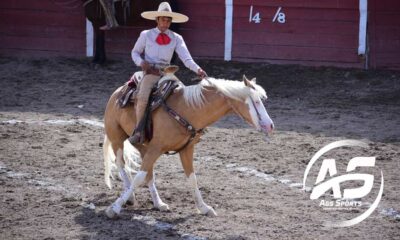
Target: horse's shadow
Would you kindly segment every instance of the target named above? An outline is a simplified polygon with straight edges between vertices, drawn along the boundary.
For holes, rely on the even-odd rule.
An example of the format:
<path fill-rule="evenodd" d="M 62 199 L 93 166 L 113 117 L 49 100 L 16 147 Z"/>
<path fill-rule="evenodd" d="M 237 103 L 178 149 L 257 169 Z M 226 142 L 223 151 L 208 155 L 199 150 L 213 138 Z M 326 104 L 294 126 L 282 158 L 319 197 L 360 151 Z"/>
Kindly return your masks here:
<path fill-rule="evenodd" d="M 101 196 L 92 201 L 100 210 L 95 210 L 88 208 L 82 207 L 78 215 L 74 218 L 75 222 L 83 227 L 83 229 L 77 238 L 82 239 L 182 239 L 182 234 L 174 226 L 177 224 L 185 222 L 192 216 L 188 215 L 189 216 L 175 218 L 166 222 L 151 216 L 153 212 L 158 210 L 152 209 L 140 209 L 140 210 L 129 207 L 123 211 L 119 217 L 115 219 L 108 219 L 104 212 L 106 202 L 111 202 L 111 199 L 105 199 Z"/>

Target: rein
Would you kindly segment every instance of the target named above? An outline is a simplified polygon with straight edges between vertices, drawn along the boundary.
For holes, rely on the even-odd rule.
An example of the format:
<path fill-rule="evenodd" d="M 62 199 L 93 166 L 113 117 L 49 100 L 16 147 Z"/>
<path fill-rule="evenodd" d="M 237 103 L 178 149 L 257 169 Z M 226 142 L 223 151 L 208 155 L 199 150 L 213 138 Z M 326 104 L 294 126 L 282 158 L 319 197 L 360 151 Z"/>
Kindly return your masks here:
<path fill-rule="evenodd" d="M 173 152 L 167 152 L 164 154 L 169 155 L 173 155 L 180 152 L 190 144 L 196 136 L 197 136 L 204 133 L 204 129 L 200 129 L 196 130 L 193 125 L 190 124 L 187 120 L 182 117 L 175 111 L 170 107 L 167 105 L 165 101 L 162 101 L 161 104 L 166 112 L 182 126 L 190 133 L 190 136 L 186 143 L 181 147 L 177 150 Z"/>

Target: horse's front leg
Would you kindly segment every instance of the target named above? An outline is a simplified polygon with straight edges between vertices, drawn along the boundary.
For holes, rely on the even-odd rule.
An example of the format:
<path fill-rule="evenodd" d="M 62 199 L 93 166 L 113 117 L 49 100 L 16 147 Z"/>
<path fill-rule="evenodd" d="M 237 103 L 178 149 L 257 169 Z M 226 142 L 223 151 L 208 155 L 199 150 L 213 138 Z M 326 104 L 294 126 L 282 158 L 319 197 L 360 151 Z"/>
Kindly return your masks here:
<path fill-rule="evenodd" d="M 205 203 L 199 190 L 196 177 L 193 166 L 193 157 L 194 145 L 192 145 L 185 148 L 185 149 L 180 152 L 180 156 L 183 168 L 186 175 L 192 188 L 192 191 L 197 209 L 201 214 L 206 215 L 213 217 L 217 216 L 217 214 L 213 208 Z"/>
<path fill-rule="evenodd" d="M 147 184 L 151 195 L 154 207 L 160 210 L 161 211 L 167 211 L 169 210 L 169 206 L 161 200 L 161 199 L 158 193 L 157 189 L 155 185 L 155 175 L 154 170 L 152 176 L 152 177 Z M 136 147 L 139 151 L 142 158 L 143 158 L 147 151 L 147 149 L 141 145 L 136 146 Z"/>
<path fill-rule="evenodd" d="M 161 211 L 168 211 L 169 209 L 169 208 L 168 204 L 164 203 L 161 199 L 156 188 L 155 183 L 155 175 L 153 172 L 153 176 L 152 178 L 148 183 L 149 190 L 151 195 L 154 207 L 160 210 Z"/>

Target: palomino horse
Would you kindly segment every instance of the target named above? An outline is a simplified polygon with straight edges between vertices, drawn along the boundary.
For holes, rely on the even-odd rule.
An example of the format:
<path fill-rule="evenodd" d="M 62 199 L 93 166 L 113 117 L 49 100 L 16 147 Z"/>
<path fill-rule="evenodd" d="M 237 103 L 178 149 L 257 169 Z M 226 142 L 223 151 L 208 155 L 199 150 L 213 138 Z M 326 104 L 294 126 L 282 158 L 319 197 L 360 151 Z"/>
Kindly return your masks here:
<path fill-rule="evenodd" d="M 110 177 L 111 171 L 110 167 L 112 151 L 116 154 L 116 164 L 124 184 L 124 191 L 118 199 L 106 209 L 106 215 L 111 218 L 120 214 L 122 206 L 130 199 L 134 198 L 134 190 L 143 185 L 147 185 L 150 191 L 154 207 L 162 211 L 169 210 L 169 206 L 160 199 L 155 184 L 155 177 L 153 171 L 154 164 L 160 156 L 168 151 L 178 151 L 185 174 L 191 184 L 196 207 L 201 214 L 216 216 L 215 210 L 204 202 L 198 187 L 193 165 L 194 146 L 198 141 L 201 134 L 196 134 L 193 140 L 187 144 L 191 136 L 189 132 L 162 108 L 156 109 L 153 113 L 153 138 L 143 145 L 134 145 L 139 151 L 142 158 L 142 165 L 131 183 L 124 167 L 125 163 L 123 155 L 124 142 L 133 131 L 136 121 L 133 107 L 121 108 L 116 103 L 119 89 L 113 93 L 106 107 L 104 123 L 105 127 L 105 138 L 103 147 L 105 160 L 105 182 L 111 188 Z M 205 128 L 230 112 L 236 113 L 258 130 L 268 135 L 275 127 L 266 110 L 262 100 L 268 98 L 263 88 L 255 83 L 255 79 L 249 80 L 244 76 L 243 82 L 209 78 L 202 80 L 198 85 L 179 87 L 166 102 L 169 107 L 173 109 L 183 118 L 190 122 L 193 127 L 198 130 Z"/>

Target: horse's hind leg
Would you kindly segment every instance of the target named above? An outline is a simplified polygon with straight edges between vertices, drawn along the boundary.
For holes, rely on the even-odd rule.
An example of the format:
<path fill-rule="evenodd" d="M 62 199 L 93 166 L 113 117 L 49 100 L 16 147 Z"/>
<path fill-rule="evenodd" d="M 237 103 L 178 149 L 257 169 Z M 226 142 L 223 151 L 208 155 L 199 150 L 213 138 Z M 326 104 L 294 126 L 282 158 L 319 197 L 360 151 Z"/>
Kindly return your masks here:
<path fill-rule="evenodd" d="M 153 168 L 154 164 L 158 158 L 162 153 L 156 149 L 148 149 L 146 153 L 143 158 L 142 165 L 140 171 L 136 175 L 131 184 L 129 188 L 121 194 L 121 195 L 112 205 L 107 208 L 106 213 L 108 217 L 112 218 L 120 214 L 122 207 L 128 200 L 133 193 L 135 189 L 147 183 L 148 184 L 153 178 Z"/>
<path fill-rule="evenodd" d="M 127 191 L 129 188 L 131 184 L 131 182 L 130 178 L 127 173 L 125 169 L 125 163 L 123 155 L 123 147 L 122 149 L 118 149 L 116 155 L 116 163 L 119 174 L 123 182 L 123 187 L 124 191 Z M 129 199 L 128 198 L 127 204 L 132 204 L 136 206 L 138 205 L 134 194 L 133 193 Z"/>
<path fill-rule="evenodd" d="M 119 214 L 123 205 L 129 200 L 133 198 L 133 202 L 135 202 L 135 199 L 133 191 L 132 192 L 130 188 L 131 186 L 131 182 L 124 168 L 125 164 L 125 162 L 123 158 L 123 141 L 125 141 L 121 139 L 120 141 L 114 141 L 112 145 L 113 150 L 116 154 L 116 164 L 119 171 L 119 173 L 123 182 L 123 186 L 124 190 L 120 198 L 118 198 L 116 202 L 121 203 L 119 207 L 115 207 L 115 203 L 106 209 L 105 214 L 110 218 L 114 218 L 115 214 Z"/>
<path fill-rule="evenodd" d="M 129 188 L 130 184 L 130 179 L 124 168 L 125 166 L 125 162 L 123 158 L 123 149 L 118 149 L 116 155 L 116 160 L 115 160 L 117 167 L 118 170 L 121 178 L 123 182 L 123 188 L 125 189 Z"/>
<path fill-rule="evenodd" d="M 183 168 L 186 175 L 187 176 L 191 186 L 192 186 L 192 191 L 195 201 L 196 207 L 199 212 L 204 215 L 207 215 L 212 217 L 217 216 L 217 215 L 214 209 L 210 206 L 205 203 L 199 190 L 197 183 L 196 174 L 195 176 L 193 165 L 193 156 L 194 146 L 192 145 L 187 147 L 180 152 L 180 156 Z"/>
<path fill-rule="evenodd" d="M 103 147 L 104 152 L 105 168 L 105 181 L 109 188 L 111 188 L 110 176 L 111 174 L 111 160 L 109 155 L 109 151 L 112 150 L 115 155 L 115 161 L 120 177 L 123 182 L 123 188 L 126 190 L 130 185 L 130 179 L 128 175 L 125 170 L 124 151 L 124 140 L 127 138 L 121 134 L 115 134 L 115 131 L 110 140 L 109 138 L 110 136 L 105 135 L 104 143 Z M 108 147 L 111 146 L 111 149 Z"/>

